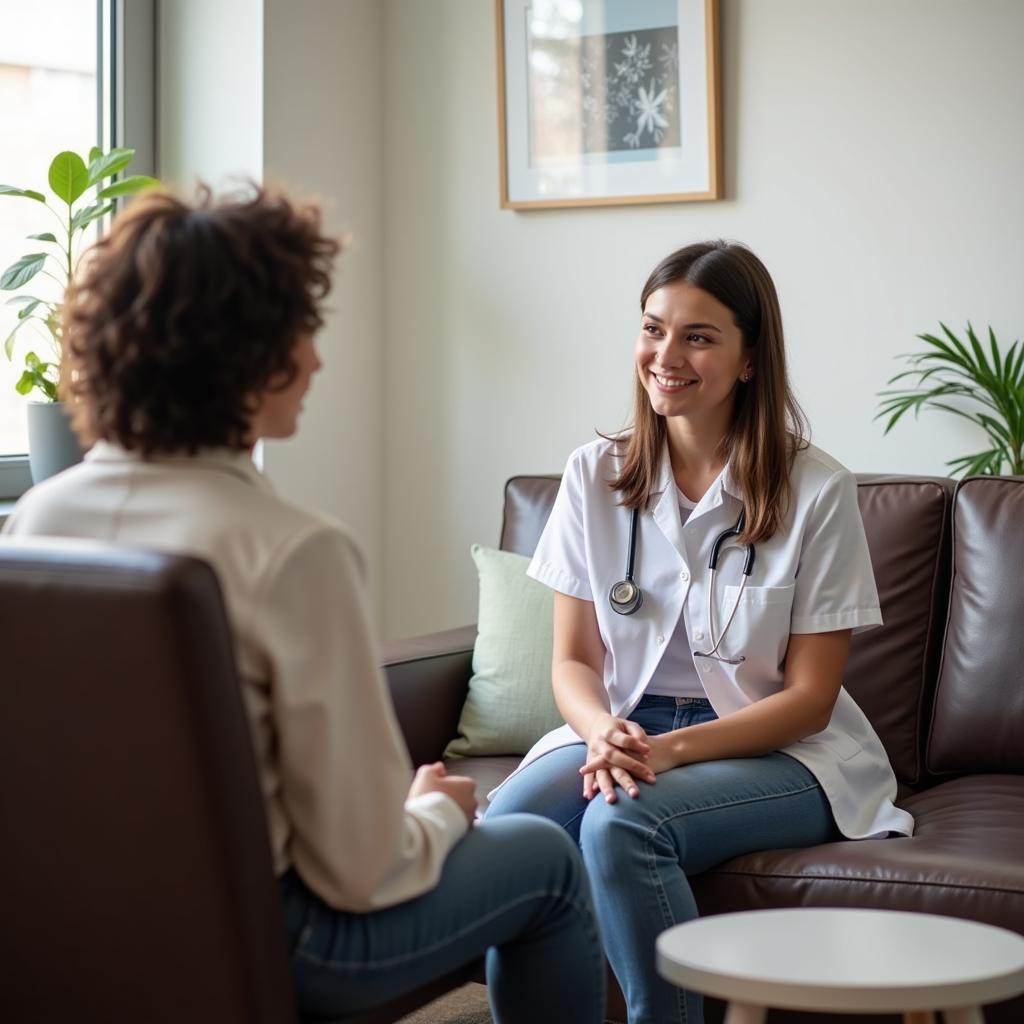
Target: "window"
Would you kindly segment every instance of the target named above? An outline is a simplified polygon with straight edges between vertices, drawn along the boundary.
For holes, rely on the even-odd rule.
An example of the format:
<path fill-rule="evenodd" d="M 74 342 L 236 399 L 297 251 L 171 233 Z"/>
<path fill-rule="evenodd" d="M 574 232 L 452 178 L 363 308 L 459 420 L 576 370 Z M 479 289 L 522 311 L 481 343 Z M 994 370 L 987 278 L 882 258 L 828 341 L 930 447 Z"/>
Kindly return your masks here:
<path fill-rule="evenodd" d="M 91 146 L 131 145 L 137 152 L 130 173 L 153 173 L 154 0 L 33 0 L 0 0 L 0 141 L 0 183 L 47 192 L 47 169 L 55 153 L 68 148 L 86 156 Z M 30 483 L 24 454 L 27 450 L 26 400 L 14 390 L 29 345 L 48 345 L 43 332 L 30 337 L 28 325 L 18 336 L 12 362 L 0 351 L 0 500 L 20 494 Z M 52 219 L 39 204 L 20 198 L 0 197 L 0 272 L 25 253 L 45 250 L 45 244 L 30 241 L 25 236 L 53 229 Z M 11 294 L 0 292 L 0 342 L 17 322 L 17 306 L 5 304 Z M 59 293 L 59 284 L 39 274 L 29 285 L 46 298 Z"/>
<path fill-rule="evenodd" d="M 0 0 L 0 23 L 6 27 L 0 38 L 0 136 L 4 141 L 0 163 L 0 183 L 45 191 L 49 163 L 58 150 L 72 149 L 84 155 L 100 138 L 98 121 L 97 6 L 81 0 L 39 0 L 29 5 L 20 0 Z M 20 455 L 27 451 L 26 401 L 13 390 L 27 349 L 49 345 L 43 331 L 30 336 L 35 326 L 29 325 L 19 334 L 12 362 L 0 353 L 0 456 Z M 21 198 L 0 197 L 0 271 L 27 252 L 43 251 L 47 246 L 26 239 L 27 235 L 53 229 L 52 219 L 40 205 Z M 16 322 L 17 307 L 5 304 L 10 295 L 0 292 L 0 332 L 5 339 Z M 60 293 L 56 281 L 38 276 L 33 282 L 50 297 Z"/>

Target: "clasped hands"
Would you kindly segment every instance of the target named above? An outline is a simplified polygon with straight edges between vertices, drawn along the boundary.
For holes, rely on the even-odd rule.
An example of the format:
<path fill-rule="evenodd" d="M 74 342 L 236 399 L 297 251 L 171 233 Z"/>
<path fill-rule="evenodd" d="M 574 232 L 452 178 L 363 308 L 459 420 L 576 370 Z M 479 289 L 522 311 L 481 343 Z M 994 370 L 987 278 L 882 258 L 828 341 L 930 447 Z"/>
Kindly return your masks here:
<path fill-rule="evenodd" d="M 583 778 L 583 795 L 588 801 L 600 791 L 609 804 L 617 801 L 616 786 L 621 787 L 632 799 L 639 796 L 638 780 L 651 784 L 655 783 L 657 773 L 675 766 L 666 736 L 649 736 L 641 726 L 627 719 L 618 718 L 608 713 L 600 713 L 591 724 L 587 741 L 587 761 L 579 770 Z"/>
<path fill-rule="evenodd" d="M 452 798 L 463 813 L 470 828 L 473 827 L 478 803 L 476 797 L 476 783 L 469 777 L 448 774 L 442 761 L 422 765 L 417 769 L 408 795 L 410 799 L 431 792 L 440 792 Z"/>

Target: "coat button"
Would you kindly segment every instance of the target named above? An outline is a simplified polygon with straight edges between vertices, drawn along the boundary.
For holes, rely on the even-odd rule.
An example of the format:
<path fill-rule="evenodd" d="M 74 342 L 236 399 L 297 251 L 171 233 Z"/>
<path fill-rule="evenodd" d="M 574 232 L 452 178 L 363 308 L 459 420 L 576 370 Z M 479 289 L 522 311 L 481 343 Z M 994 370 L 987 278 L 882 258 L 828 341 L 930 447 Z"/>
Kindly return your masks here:
<path fill-rule="evenodd" d="M 682 570 L 679 575 L 680 575 L 680 580 L 684 582 L 688 581 L 690 577 L 688 571 Z"/>
<path fill-rule="evenodd" d="M 702 630 L 695 630 L 693 635 L 695 640 L 701 640 L 704 638 L 704 634 Z"/>
<path fill-rule="evenodd" d="M 665 641 L 665 636 L 660 634 L 656 637 L 656 641 L 658 645 L 663 645 Z"/>

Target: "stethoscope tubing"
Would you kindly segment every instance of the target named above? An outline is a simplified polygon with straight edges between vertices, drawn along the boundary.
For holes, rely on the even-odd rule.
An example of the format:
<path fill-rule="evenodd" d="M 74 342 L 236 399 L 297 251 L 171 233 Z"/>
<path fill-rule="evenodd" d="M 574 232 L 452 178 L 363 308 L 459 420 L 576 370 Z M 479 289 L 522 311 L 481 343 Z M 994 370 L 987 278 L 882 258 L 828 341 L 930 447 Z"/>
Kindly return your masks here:
<path fill-rule="evenodd" d="M 708 629 L 712 647 L 708 652 L 692 651 L 694 657 L 707 658 L 730 664 L 739 664 L 746 659 L 742 654 L 737 658 L 728 658 L 719 652 L 723 641 L 728 633 L 742 599 L 744 589 L 752 572 L 756 557 L 756 546 L 750 543 L 743 545 L 745 555 L 741 582 L 736 597 L 721 634 L 715 637 L 713 596 L 718 564 L 724 547 L 731 538 L 741 536 L 745 527 L 745 509 L 741 509 L 738 519 L 734 525 L 722 531 L 715 539 L 709 560 L 708 601 Z M 634 580 L 639 509 L 635 507 L 631 510 L 625 578 L 612 586 L 609 592 L 609 602 L 613 610 L 619 614 L 630 615 L 636 612 L 642 603 L 643 593 Z"/>

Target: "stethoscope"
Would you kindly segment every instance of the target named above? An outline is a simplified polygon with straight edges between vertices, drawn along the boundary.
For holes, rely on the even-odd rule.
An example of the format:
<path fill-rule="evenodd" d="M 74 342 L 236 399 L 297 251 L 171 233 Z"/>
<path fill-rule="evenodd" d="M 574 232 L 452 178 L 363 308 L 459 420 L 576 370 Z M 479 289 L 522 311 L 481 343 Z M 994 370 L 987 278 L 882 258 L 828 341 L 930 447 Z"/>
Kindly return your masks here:
<path fill-rule="evenodd" d="M 728 658 L 718 652 L 728 632 L 742 598 L 742 594 L 753 568 L 756 554 L 755 546 L 750 543 L 743 545 L 745 556 L 741 582 L 732 608 L 721 634 L 715 639 L 713 594 L 716 573 L 722 548 L 730 539 L 741 535 L 745 525 L 745 508 L 740 513 L 735 525 L 722 531 L 714 541 L 709 562 L 708 599 L 708 616 L 709 637 L 712 643 L 711 650 L 706 652 L 693 651 L 695 657 L 708 658 L 735 665 L 744 661 L 746 657 Z M 612 586 L 609 593 L 609 603 L 614 611 L 622 615 L 631 615 L 641 608 L 643 593 L 633 579 L 635 562 L 639 507 L 634 507 L 631 513 L 625 578 Z"/>

